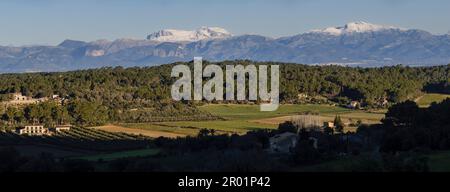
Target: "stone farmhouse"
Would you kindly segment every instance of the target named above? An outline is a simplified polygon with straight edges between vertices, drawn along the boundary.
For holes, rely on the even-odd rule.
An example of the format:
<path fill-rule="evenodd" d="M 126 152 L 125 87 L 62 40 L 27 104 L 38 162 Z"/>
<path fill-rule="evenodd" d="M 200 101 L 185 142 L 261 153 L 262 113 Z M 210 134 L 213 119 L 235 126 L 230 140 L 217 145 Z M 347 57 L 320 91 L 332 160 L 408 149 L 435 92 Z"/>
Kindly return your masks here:
<path fill-rule="evenodd" d="M 28 125 L 17 129 L 16 132 L 21 135 L 38 135 L 36 136 L 44 135 L 48 135 L 50 133 L 49 129 L 43 127 L 45 126 L 42 125 Z"/>
<path fill-rule="evenodd" d="M 34 98 L 27 96 L 22 95 L 22 93 L 13 93 L 10 101 L 4 102 L 8 105 L 26 105 L 37 104 L 42 102 L 51 101 L 57 102 L 60 105 L 64 104 L 65 98 L 63 98 L 58 95 L 52 95 L 51 98 L 46 97 L 40 98 Z"/>
<path fill-rule="evenodd" d="M 70 130 L 72 126 L 70 125 L 57 125 L 59 126 L 55 126 L 55 128 L 51 129 L 52 131 L 57 133 L 66 131 L 70 131 Z"/>
<path fill-rule="evenodd" d="M 21 127 L 16 129 L 16 133 L 20 135 L 40 136 L 45 135 L 53 135 L 53 134 L 62 132 L 66 131 L 70 131 L 70 130 L 72 126 L 70 125 L 58 125 L 52 128 L 47 128 L 42 125 L 26 125 L 28 126 Z"/>
<path fill-rule="evenodd" d="M 22 95 L 22 93 L 16 93 L 12 94 L 12 100 L 8 102 L 8 104 L 17 105 L 23 105 L 36 104 L 42 102 L 44 102 L 48 100 L 48 98 L 40 98 L 38 99 Z"/>

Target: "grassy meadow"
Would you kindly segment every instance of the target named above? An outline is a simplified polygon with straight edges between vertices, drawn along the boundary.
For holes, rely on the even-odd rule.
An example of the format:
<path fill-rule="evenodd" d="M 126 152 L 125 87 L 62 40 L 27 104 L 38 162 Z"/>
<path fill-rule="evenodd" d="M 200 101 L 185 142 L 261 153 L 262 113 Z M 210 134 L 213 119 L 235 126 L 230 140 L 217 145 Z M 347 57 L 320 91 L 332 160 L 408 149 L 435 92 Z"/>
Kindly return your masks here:
<path fill-rule="evenodd" d="M 448 98 L 450 98 L 450 95 L 446 94 L 426 94 L 416 100 L 417 104 L 421 107 L 429 107 L 433 102 L 437 102 L 438 103 Z"/>

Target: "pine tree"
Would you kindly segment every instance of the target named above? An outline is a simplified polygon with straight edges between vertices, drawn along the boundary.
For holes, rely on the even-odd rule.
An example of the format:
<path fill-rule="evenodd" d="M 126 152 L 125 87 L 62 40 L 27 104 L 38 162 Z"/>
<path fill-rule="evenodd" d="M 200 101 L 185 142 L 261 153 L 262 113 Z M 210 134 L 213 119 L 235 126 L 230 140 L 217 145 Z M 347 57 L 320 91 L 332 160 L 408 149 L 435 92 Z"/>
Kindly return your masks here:
<path fill-rule="evenodd" d="M 339 115 L 336 115 L 335 120 L 334 118 L 335 132 L 339 133 L 343 133 L 344 129 L 344 125 L 345 126 L 341 119 Z"/>

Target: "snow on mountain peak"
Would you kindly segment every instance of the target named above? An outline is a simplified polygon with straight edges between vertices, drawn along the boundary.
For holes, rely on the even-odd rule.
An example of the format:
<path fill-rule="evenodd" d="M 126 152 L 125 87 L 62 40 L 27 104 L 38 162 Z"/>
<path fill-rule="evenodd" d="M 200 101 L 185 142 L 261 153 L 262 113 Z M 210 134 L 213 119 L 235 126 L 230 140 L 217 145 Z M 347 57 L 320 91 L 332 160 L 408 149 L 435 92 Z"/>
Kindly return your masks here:
<path fill-rule="evenodd" d="M 150 40 L 162 42 L 191 42 L 210 39 L 215 39 L 224 38 L 232 36 L 233 35 L 226 30 L 222 28 L 216 27 L 202 27 L 198 29 L 193 31 L 182 30 L 170 29 L 165 29 L 154 33 L 150 35 L 148 35 L 147 39 Z"/>
<path fill-rule="evenodd" d="M 331 27 L 319 30 L 314 30 L 310 32 L 315 33 L 324 33 L 337 36 L 339 35 L 353 33 L 357 33 L 372 32 L 385 30 L 394 29 L 401 29 L 396 27 L 388 26 L 378 25 L 360 21 L 361 22 L 353 22 L 349 23 L 342 27 Z"/>

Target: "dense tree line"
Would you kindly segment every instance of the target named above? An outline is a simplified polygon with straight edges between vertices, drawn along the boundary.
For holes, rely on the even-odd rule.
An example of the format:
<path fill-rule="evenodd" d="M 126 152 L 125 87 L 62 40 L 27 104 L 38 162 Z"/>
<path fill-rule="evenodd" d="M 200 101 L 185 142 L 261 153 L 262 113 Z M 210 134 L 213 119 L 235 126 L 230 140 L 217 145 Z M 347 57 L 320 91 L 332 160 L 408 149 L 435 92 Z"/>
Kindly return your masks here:
<path fill-rule="evenodd" d="M 446 80 L 448 81 L 443 81 L 435 83 L 431 83 L 425 86 L 424 90 L 429 92 L 440 93 L 446 94 L 450 94 L 450 79 Z"/>
<path fill-rule="evenodd" d="M 223 119 L 209 113 L 201 111 L 193 105 L 188 105 L 177 103 L 172 103 L 162 104 L 157 108 L 147 108 L 131 110 L 129 109 L 117 109 L 109 108 L 98 101 L 83 101 L 78 99 L 70 101 L 63 105 L 57 103 L 52 101 L 18 107 L 14 106 L 8 106 L 0 117 L 4 125 L 11 127 L 22 126 L 26 124 L 41 124 L 50 127 L 57 125 L 72 124 L 82 126 L 96 126 L 114 122 L 124 122 L 128 123 L 141 122 L 156 122 L 179 121 L 212 120 L 218 120 Z"/>
<path fill-rule="evenodd" d="M 89 102 L 87 101 L 83 102 L 76 100 L 63 105 L 51 101 L 19 107 L 11 106 L 7 107 L 1 118 L 8 126 L 17 126 L 27 124 L 41 124 L 47 127 L 51 127 L 55 125 L 74 124 L 85 126 L 99 125 L 105 123 L 109 120 L 108 109 L 97 102 Z"/>
<path fill-rule="evenodd" d="M 447 92 L 450 76 L 450 66 L 422 67 L 413 67 L 401 66 L 374 68 L 356 68 L 336 66 L 309 66 L 305 65 L 265 62 L 254 62 L 243 60 L 245 61 L 227 61 L 215 64 L 223 65 L 235 65 L 239 64 L 246 65 L 250 64 L 263 65 L 280 64 L 281 80 L 280 84 L 283 102 L 291 102 L 297 99 L 298 93 L 306 93 L 312 95 L 319 95 L 329 98 L 345 97 L 349 99 L 365 101 L 369 104 L 374 103 L 381 99 L 385 98 L 395 103 L 413 98 L 427 87 L 439 87 L 428 90 Z M 153 107 L 161 103 L 170 102 L 171 98 L 170 91 L 171 86 L 176 79 L 170 77 L 171 68 L 176 64 L 189 64 L 192 68 L 192 63 L 177 63 L 155 67 L 135 68 L 105 68 L 70 72 L 52 73 L 8 74 L 0 75 L 0 98 L 6 99 L 4 95 L 8 93 L 21 92 L 26 96 L 42 97 L 54 94 L 91 101 L 98 101 L 107 106 L 122 108 L 134 108 L 144 106 Z M 210 63 L 206 61 L 204 66 Z"/>
<path fill-rule="evenodd" d="M 406 151 L 417 149 L 442 150 L 450 150 L 450 99 L 446 99 L 441 104 L 434 103 L 428 108 L 424 109 L 418 107 L 416 103 L 409 101 L 393 106 L 395 107 L 390 108 L 383 122 L 383 127 L 385 134 L 382 144 L 382 150 L 389 152 Z"/>
<path fill-rule="evenodd" d="M 285 65 L 282 72 L 284 76 L 281 83 L 283 92 L 282 92 L 284 100 L 295 99 L 299 91 L 313 95 L 320 95 L 337 101 L 341 98 L 360 101 L 369 106 L 377 105 L 386 100 L 392 103 L 396 103 L 417 97 L 424 89 L 427 85 L 439 82 L 448 81 L 450 74 L 450 66 L 433 67 L 415 68 L 400 66 L 376 68 L 354 68 L 334 66 L 314 66 L 292 65 Z"/>

